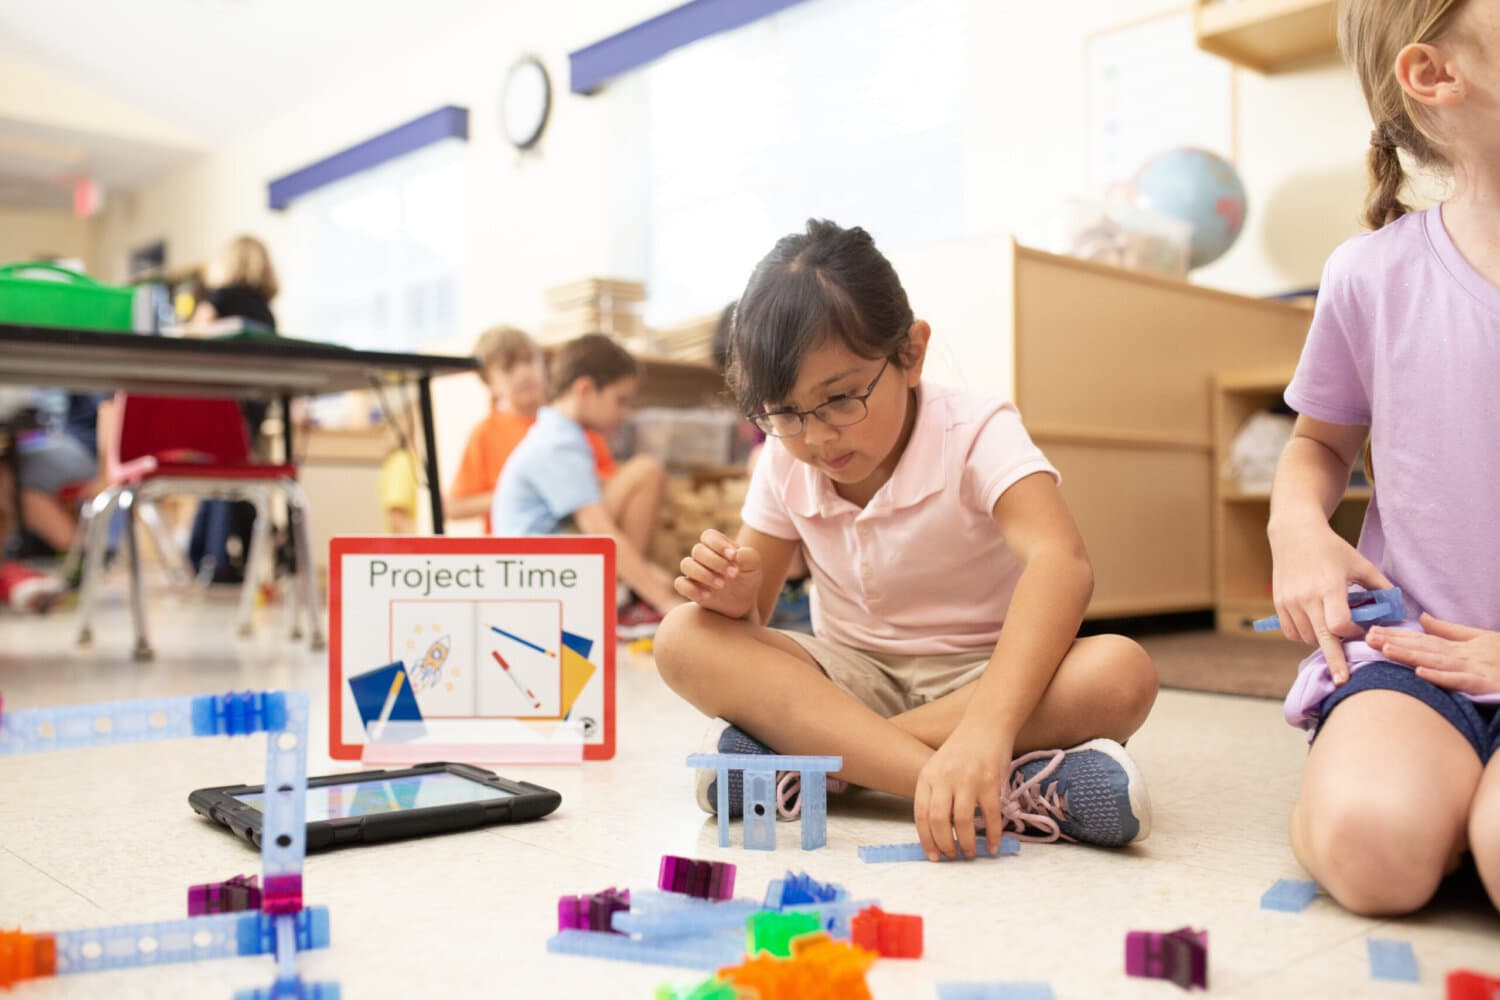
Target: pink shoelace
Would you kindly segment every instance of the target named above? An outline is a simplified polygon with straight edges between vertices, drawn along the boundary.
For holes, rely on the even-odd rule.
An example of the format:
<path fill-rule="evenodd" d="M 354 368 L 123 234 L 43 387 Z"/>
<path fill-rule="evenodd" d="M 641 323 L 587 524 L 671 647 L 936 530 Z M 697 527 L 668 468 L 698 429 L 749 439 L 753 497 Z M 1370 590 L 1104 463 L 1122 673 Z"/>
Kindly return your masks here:
<path fill-rule="evenodd" d="M 1058 821 L 1067 817 L 1067 801 L 1058 794 L 1056 781 L 1044 788 L 1042 783 L 1057 770 L 1066 755 L 1062 749 L 1032 752 L 1012 760 L 1007 787 L 1002 789 L 1001 809 L 1004 832 L 1024 841 L 1043 843 L 1074 839 L 1061 833 Z M 1032 761 L 1049 758 L 1048 764 L 1029 779 L 1022 778 L 1021 766 Z"/>
<path fill-rule="evenodd" d="M 800 816 L 800 773 L 793 771 L 778 772 L 776 787 L 776 803 L 778 815 L 781 819 L 791 820 Z M 847 790 L 848 782 L 828 776 L 827 781 L 827 791 L 831 794 L 838 794 Z"/>

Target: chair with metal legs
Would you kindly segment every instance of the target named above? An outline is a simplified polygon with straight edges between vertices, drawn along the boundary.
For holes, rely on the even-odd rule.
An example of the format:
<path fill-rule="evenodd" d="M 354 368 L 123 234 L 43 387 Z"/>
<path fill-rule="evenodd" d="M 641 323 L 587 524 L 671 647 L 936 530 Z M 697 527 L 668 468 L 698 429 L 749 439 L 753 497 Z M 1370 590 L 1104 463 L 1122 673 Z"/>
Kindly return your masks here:
<path fill-rule="evenodd" d="M 300 638 L 302 615 L 310 621 L 311 649 L 322 650 L 325 645 L 310 546 L 306 498 L 295 479 L 295 465 L 252 463 L 244 421 L 234 400 L 130 396 L 122 394 L 116 399 L 116 431 L 105 460 L 110 484 L 85 507 L 83 569 L 79 607 L 79 645 L 88 645 L 110 522 L 116 508 L 124 512 L 136 659 L 150 659 L 153 654 L 147 630 L 144 586 L 136 527 L 142 509 L 156 498 L 171 495 L 250 500 L 258 509 L 237 616 L 240 635 L 249 635 L 261 573 L 268 565 L 270 499 L 279 492 L 287 501 L 298 566 L 287 603 L 293 639 Z"/>

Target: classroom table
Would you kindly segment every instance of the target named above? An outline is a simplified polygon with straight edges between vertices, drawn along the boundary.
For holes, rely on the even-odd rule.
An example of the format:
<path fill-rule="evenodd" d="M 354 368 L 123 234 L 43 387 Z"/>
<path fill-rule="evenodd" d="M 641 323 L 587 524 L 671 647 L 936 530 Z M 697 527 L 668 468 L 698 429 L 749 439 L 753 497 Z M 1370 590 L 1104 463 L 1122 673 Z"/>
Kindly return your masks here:
<path fill-rule="evenodd" d="M 437 462 L 430 381 L 434 375 L 476 370 L 474 358 L 355 350 L 328 344 L 257 334 L 217 338 L 182 338 L 0 323 L 0 383 L 80 390 L 121 390 L 137 394 L 278 399 L 287 415 L 290 399 L 415 382 L 417 386 L 425 455 L 425 467 L 434 534 L 444 533 L 444 515 Z M 283 440 L 288 461 L 293 457 L 291 420 L 283 419 Z M 387 417 L 399 422 L 399 413 Z"/>

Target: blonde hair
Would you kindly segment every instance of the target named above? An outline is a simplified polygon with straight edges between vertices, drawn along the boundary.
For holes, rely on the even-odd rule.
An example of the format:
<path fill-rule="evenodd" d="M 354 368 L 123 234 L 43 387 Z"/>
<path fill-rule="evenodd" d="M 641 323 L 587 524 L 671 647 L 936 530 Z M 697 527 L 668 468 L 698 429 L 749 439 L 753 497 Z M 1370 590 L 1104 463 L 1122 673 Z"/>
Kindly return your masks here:
<path fill-rule="evenodd" d="M 279 283 L 267 249 L 261 241 L 249 235 L 239 235 L 230 240 L 221 250 L 208 267 L 205 280 L 209 288 L 221 288 L 237 285 L 247 286 L 255 290 L 269 303 L 279 293 Z"/>
<path fill-rule="evenodd" d="M 502 372 L 508 372 L 518 364 L 535 360 L 540 355 L 540 350 L 535 342 L 527 333 L 513 326 L 499 325 L 485 330 L 478 338 L 474 351 L 481 368 L 481 378 L 485 369 L 498 366 Z"/>
<path fill-rule="evenodd" d="M 1450 166 L 1427 108 L 1412 100 L 1400 84 L 1394 69 L 1399 53 L 1409 44 L 1430 43 L 1442 37 L 1451 27 L 1466 0 L 1341 0 L 1338 17 L 1339 47 L 1359 78 L 1374 125 L 1367 159 L 1373 183 L 1366 198 L 1364 222 L 1375 230 L 1401 217 L 1411 209 L 1399 199 L 1406 179 L 1398 152 L 1404 149 L 1417 163 L 1427 166 Z"/>

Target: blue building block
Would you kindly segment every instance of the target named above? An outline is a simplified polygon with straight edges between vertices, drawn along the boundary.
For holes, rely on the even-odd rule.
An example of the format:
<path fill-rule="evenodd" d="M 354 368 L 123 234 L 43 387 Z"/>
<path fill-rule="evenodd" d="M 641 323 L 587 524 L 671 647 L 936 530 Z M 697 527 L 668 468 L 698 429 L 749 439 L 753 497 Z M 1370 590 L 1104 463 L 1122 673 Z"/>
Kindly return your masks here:
<path fill-rule="evenodd" d="M 1372 625 L 1400 621 L 1405 617 L 1403 596 L 1400 588 L 1388 588 L 1366 591 L 1351 591 L 1348 595 L 1352 621 L 1359 624 Z M 1253 627 L 1256 632 L 1280 630 L 1281 624 L 1278 616 L 1272 616 L 1254 621 Z"/>
<path fill-rule="evenodd" d="M 191 738 L 196 735 L 193 723 L 194 697 L 181 697 L 125 702 L 114 702 L 22 710 L 7 710 L 0 717 L 0 755 L 16 755 L 160 740 Z"/>
<path fill-rule="evenodd" d="M 1367 943 L 1371 978 L 1375 980 L 1399 982 L 1420 982 L 1420 976 L 1414 953 L 1410 942 L 1370 938 Z"/>
<path fill-rule="evenodd" d="M 743 931 L 747 918 L 763 909 L 751 901 L 735 900 L 699 907 L 668 908 L 642 911 L 634 910 L 617 912 L 613 915 L 611 925 L 617 932 L 650 940 L 698 936 L 717 931 L 730 930 Z"/>
<path fill-rule="evenodd" d="M 252 955 L 275 954 L 275 933 L 271 918 L 258 912 L 221 914 L 177 920 L 55 932 L 58 975 Z M 329 924 L 327 908 L 314 907 L 295 915 L 293 922 L 294 940 L 299 950 L 329 947 Z"/>
<path fill-rule="evenodd" d="M 285 695 L 281 692 L 246 692 L 192 698 L 193 735 L 198 737 L 248 735 L 260 732 L 278 732 L 285 729 L 287 722 Z"/>
<path fill-rule="evenodd" d="M 826 775 L 842 767 L 842 757 L 835 755 L 796 756 L 792 755 L 748 755 L 695 753 L 687 758 L 688 767 L 717 770 L 717 812 L 719 847 L 729 847 L 728 816 L 728 775 L 737 769 L 744 774 L 743 810 L 744 822 L 744 848 L 773 851 L 775 845 L 775 773 L 783 771 L 799 771 L 801 806 L 800 812 L 802 848 L 810 851 L 826 845 L 827 799 Z M 770 772 L 769 790 L 759 775 Z"/>
<path fill-rule="evenodd" d="M 1019 981 L 1015 982 L 953 982 L 937 984 L 938 1000 L 1054 1000 L 1054 994 L 1049 984 L 1038 981 Z"/>
<path fill-rule="evenodd" d="M 764 904 L 766 908 L 777 909 L 800 904 L 821 903 L 848 898 L 849 894 L 843 887 L 832 883 L 820 883 L 805 873 L 795 874 L 789 871 L 784 879 L 774 879 L 769 882 Z"/>
<path fill-rule="evenodd" d="M 661 942 L 648 941 L 611 934 L 577 930 L 563 930 L 548 940 L 547 949 L 550 953 L 587 956 L 613 960 L 665 965 L 697 969 L 714 969 L 740 963 L 745 957 L 744 934 L 711 936 L 694 939 L 671 939 Z"/>
<path fill-rule="evenodd" d="M 1308 881 L 1281 879 L 1263 894 L 1259 903 L 1262 909 L 1296 913 L 1300 912 L 1308 906 L 1317 895 L 1318 887 L 1316 883 Z"/>
<path fill-rule="evenodd" d="M 880 863 L 926 861 L 926 855 L 920 842 L 890 845 L 864 845 L 859 847 L 858 852 L 861 861 L 868 863 Z M 1019 854 L 1020 842 L 1012 836 L 1002 835 L 999 854 L 993 855 L 985 851 L 977 851 L 975 860 Z"/>
<path fill-rule="evenodd" d="M 234 995 L 234 1000 L 341 1000 L 341 991 L 338 984 L 331 982 L 309 983 L 296 978 L 289 980 L 279 980 L 268 988 L 237 991 Z"/>

